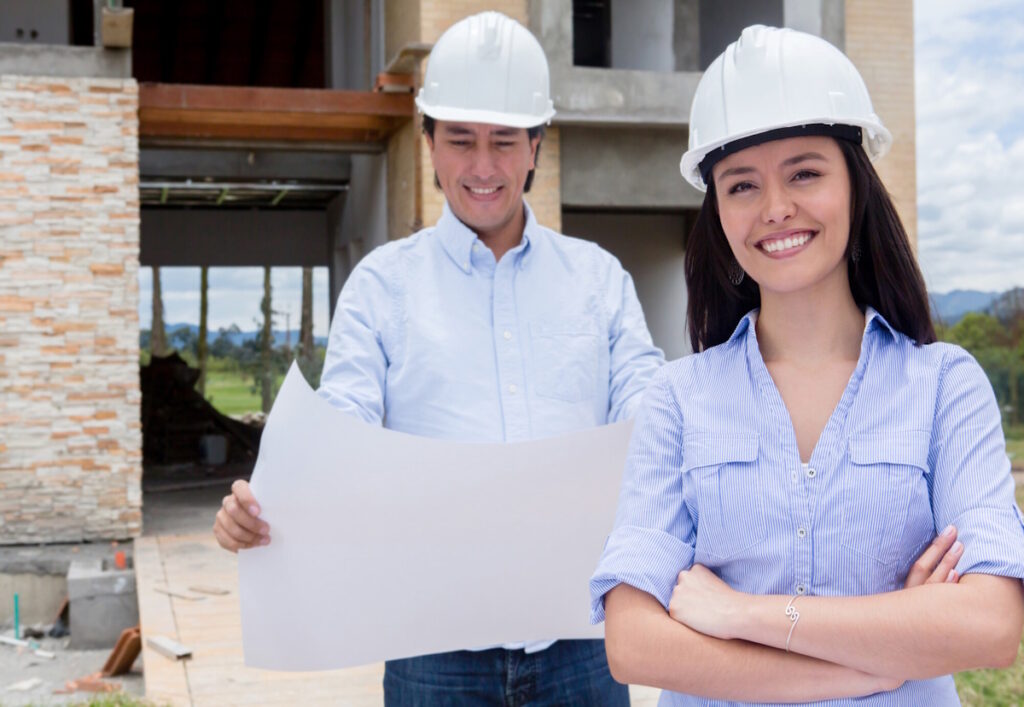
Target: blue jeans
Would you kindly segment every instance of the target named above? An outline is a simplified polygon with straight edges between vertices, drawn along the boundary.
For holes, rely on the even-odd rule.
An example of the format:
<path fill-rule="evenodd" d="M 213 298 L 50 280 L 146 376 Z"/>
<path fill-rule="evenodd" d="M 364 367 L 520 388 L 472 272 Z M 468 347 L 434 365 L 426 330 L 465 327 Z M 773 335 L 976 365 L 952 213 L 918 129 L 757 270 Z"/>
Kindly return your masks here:
<path fill-rule="evenodd" d="M 608 669 L 603 640 L 563 640 L 542 651 L 527 654 L 522 650 L 491 649 L 484 651 L 457 651 L 386 662 L 384 679 L 385 707 L 454 707 L 490 705 L 504 707 L 532 706 L 587 707 L 629 707 L 628 687 L 614 681 Z"/>

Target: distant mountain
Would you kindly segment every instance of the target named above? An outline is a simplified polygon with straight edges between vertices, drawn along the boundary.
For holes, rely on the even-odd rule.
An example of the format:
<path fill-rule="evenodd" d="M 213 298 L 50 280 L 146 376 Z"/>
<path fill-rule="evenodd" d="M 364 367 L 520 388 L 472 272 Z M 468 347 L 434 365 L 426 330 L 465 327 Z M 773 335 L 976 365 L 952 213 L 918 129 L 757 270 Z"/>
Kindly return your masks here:
<path fill-rule="evenodd" d="M 299 330 L 295 329 L 290 331 L 280 330 L 271 330 L 275 347 L 284 345 L 287 341 L 294 347 L 298 346 Z M 231 332 L 227 334 L 230 341 L 236 346 L 247 340 L 259 338 L 262 333 L 258 330 Z M 164 323 L 166 334 L 169 340 L 175 331 L 181 328 L 185 328 L 198 338 L 199 325 L 184 323 Z M 210 330 L 207 336 L 208 343 L 212 343 L 219 335 L 219 330 Z M 314 346 L 326 346 L 327 337 L 314 337 Z"/>
<path fill-rule="evenodd" d="M 987 310 L 991 305 L 1002 293 L 971 290 L 954 290 L 947 293 L 930 293 L 933 316 L 939 319 L 948 326 L 954 325 L 966 314 L 970 312 L 981 312 Z"/>

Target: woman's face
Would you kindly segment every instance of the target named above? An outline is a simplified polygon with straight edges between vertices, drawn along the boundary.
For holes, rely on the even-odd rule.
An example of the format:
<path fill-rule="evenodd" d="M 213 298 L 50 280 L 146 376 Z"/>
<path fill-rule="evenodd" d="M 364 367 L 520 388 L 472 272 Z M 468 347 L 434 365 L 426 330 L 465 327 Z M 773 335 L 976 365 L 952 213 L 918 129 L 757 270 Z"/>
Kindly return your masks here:
<path fill-rule="evenodd" d="M 759 284 L 762 293 L 793 293 L 841 279 L 848 289 L 845 257 L 851 218 L 851 188 L 847 166 L 838 144 L 831 137 L 797 137 L 768 142 L 736 152 L 720 161 L 713 170 L 720 220 L 734 256 L 747 275 Z"/>

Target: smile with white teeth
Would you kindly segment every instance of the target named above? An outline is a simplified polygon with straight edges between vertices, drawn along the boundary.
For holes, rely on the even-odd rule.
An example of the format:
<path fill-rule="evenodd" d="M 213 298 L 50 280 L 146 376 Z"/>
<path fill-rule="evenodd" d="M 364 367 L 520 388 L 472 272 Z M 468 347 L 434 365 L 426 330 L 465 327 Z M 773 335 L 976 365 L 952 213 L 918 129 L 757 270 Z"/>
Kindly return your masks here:
<path fill-rule="evenodd" d="M 475 187 L 467 187 L 473 194 L 482 195 L 487 195 L 492 194 L 498 190 L 498 187 L 481 188 Z"/>
<path fill-rule="evenodd" d="M 801 234 L 779 239 L 765 242 L 759 245 L 765 251 L 771 253 L 777 253 L 782 252 L 799 247 L 806 243 L 813 236 L 809 231 Z"/>

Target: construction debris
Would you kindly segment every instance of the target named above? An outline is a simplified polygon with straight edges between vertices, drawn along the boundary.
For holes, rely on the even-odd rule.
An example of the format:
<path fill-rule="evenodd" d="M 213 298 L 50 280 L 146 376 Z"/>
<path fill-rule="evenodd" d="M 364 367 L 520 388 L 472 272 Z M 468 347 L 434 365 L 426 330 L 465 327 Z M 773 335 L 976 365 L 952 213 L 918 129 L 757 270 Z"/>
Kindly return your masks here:
<path fill-rule="evenodd" d="M 184 600 L 193 601 L 197 601 L 205 599 L 205 597 L 197 594 L 191 594 L 184 592 L 163 587 L 154 587 L 153 590 L 159 593 Z"/>
<path fill-rule="evenodd" d="M 102 673 L 98 672 L 74 680 L 68 681 L 63 688 L 54 690 L 54 694 L 68 694 L 79 691 L 86 692 L 103 693 L 120 691 L 121 687 L 120 683 L 104 681 Z"/>
<path fill-rule="evenodd" d="M 104 677 L 111 677 L 128 673 L 141 651 L 141 638 L 140 625 L 123 631 L 117 641 L 101 672 Z"/>
<path fill-rule="evenodd" d="M 189 590 L 194 592 L 218 596 L 222 596 L 230 594 L 229 590 L 217 587 L 202 585 L 195 586 L 190 586 Z"/>
<path fill-rule="evenodd" d="M 166 464 L 178 462 L 194 462 L 200 460 L 202 438 L 217 435 L 223 435 L 227 441 L 226 462 L 253 462 L 258 452 L 261 429 L 245 424 L 219 413 L 195 388 L 201 371 L 191 367 L 175 352 L 165 357 L 152 357 L 149 365 L 142 367 L 140 373 L 142 401 L 143 453 L 146 464 Z"/>
<path fill-rule="evenodd" d="M 9 691 L 27 691 L 32 690 L 44 683 L 39 677 L 34 677 L 9 685 L 6 689 Z"/>
<path fill-rule="evenodd" d="M 192 653 L 191 649 L 169 638 L 162 636 L 147 637 L 147 645 L 163 655 L 175 660 L 190 658 Z"/>

